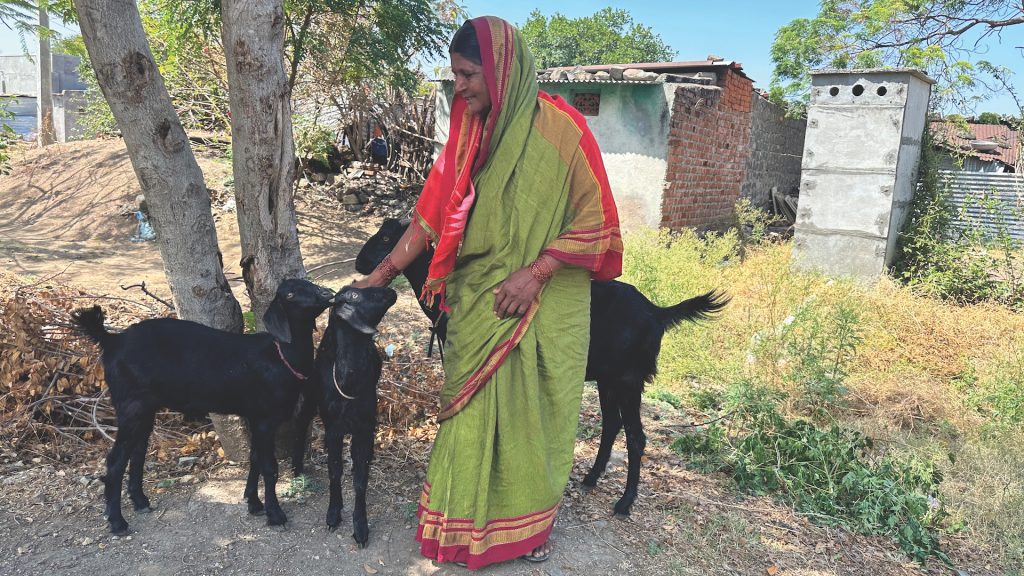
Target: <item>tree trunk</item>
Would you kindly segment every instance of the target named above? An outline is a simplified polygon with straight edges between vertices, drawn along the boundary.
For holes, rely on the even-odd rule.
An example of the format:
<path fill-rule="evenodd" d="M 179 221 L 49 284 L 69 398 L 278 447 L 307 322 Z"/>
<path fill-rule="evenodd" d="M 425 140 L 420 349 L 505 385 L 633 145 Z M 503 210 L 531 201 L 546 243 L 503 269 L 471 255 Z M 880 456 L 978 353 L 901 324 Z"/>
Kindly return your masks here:
<path fill-rule="evenodd" d="M 290 103 L 290 82 L 285 68 L 284 45 L 284 9 L 281 0 L 222 0 L 222 40 L 226 58 L 231 115 L 233 174 L 242 253 L 241 266 L 257 327 L 263 329 L 262 318 L 282 279 L 306 277 L 299 246 L 294 203 L 295 158 Z M 288 458 L 295 433 L 294 421 L 288 421 L 279 428 L 275 443 L 278 457 Z"/>
<path fill-rule="evenodd" d="M 241 264 L 257 325 L 262 327 L 262 316 L 281 281 L 287 278 L 305 277 L 298 239 L 294 205 L 295 158 L 291 116 L 289 84 L 284 55 L 284 9 L 281 0 L 222 0 L 222 39 L 226 57 L 230 99 L 234 182 L 242 252 Z"/>
<path fill-rule="evenodd" d="M 49 146 L 55 142 L 55 135 L 53 118 L 52 79 L 52 67 L 50 43 L 49 20 L 45 0 L 40 0 L 38 15 L 39 29 L 38 80 L 37 118 L 37 146 L 42 147 Z"/>
<path fill-rule="evenodd" d="M 130 159 L 147 201 L 170 288 L 179 317 L 228 331 L 241 332 L 243 327 L 241 310 L 225 278 L 208 193 L 204 179 L 153 59 L 135 1 L 119 0 L 74 0 L 82 35 L 100 86 L 121 131 Z M 225 444 L 226 456 L 233 460 L 246 460 L 248 456 L 243 436 L 240 449 L 238 428 L 222 417 L 213 417 L 214 425 Z"/>

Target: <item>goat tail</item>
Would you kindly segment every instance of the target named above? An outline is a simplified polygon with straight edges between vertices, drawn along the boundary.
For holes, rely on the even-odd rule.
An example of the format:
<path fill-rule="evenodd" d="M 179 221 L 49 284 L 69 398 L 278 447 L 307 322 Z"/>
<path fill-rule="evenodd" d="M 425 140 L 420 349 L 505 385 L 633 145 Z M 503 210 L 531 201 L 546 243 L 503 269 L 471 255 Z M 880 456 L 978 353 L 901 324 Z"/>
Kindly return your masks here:
<path fill-rule="evenodd" d="M 666 330 L 671 328 L 683 321 L 698 322 L 696 321 L 713 319 L 715 314 L 722 310 L 732 299 L 718 290 L 713 290 L 683 301 L 676 305 L 668 307 L 659 307 L 657 313 L 658 318 L 664 326 Z"/>
<path fill-rule="evenodd" d="M 104 322 L 105 316 L 101 307 L 97 305 L 90 308 L 85 308 L 79 309 L 71 313 L 71 317 L 75 330 L 101 346 L 108 340 L 111 335 L 104 327 Z"/>

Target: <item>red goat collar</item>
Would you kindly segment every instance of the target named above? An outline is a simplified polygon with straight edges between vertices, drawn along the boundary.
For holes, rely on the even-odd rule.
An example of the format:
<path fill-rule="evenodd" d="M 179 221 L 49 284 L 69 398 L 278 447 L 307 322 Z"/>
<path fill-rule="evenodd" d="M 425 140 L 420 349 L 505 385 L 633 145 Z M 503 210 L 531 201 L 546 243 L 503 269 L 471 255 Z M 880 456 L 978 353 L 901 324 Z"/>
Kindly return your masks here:
<path fill-rule="evenodd" d="M 280 358 L 286 367 L 291 371 L 294 376 L 300 380 L 305 380 L 308 378 L 296 370 L 292 366 L 285 357 L 278 341 L 275 339 L 275 345 Z"/>

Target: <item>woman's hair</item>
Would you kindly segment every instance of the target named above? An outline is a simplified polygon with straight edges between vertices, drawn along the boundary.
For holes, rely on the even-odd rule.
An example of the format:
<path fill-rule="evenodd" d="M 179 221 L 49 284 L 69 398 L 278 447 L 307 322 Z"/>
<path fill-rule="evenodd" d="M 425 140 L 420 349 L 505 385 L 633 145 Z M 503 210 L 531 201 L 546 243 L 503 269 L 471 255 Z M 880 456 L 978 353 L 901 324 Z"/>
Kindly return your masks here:
<path fill-rule="evenodd" d="M 475 28 L 471 21 L 467 20 L 458 30 L 455 34 L 450 44 L 449 53 L 458 54 L 474 63 L 479 65 L 482 62 L 479 44 Z"/>

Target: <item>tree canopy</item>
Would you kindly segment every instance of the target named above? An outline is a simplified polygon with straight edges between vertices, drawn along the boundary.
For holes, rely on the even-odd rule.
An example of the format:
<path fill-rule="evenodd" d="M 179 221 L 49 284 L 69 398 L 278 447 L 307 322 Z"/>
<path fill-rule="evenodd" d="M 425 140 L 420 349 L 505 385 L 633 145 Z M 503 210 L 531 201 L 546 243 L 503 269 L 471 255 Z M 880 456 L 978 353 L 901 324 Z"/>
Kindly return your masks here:
<path fill-rule="evenodd" d="M 847 69 L 852 68 L 907 67 L 920 68 L 938 81 L 933 94 L 942 102 L 961 109 L 970 109 L 996 91 L 1007 91 L 1021 108 L 1021 103 L 1012 85 L 1012 66 L 999 65 L 983 59 L 990 41 L 1001 38 L 1001 33 L 1024 23 L 1024 5 L 1018 0 L 822 0 L 818 15 L 810 19 L 796 19 L 779 29 L 771 49 L 771 56 L 775 67 L 772 82 L 773 97 L 796 100 L 805 95 L 809 84 L 808 71 L 817 68 Z"/>
<path fill-rule="evenodd" d="M 557 12 L 549 18 L 543 16 L 539 10 L 534 10 L 520 28 L 539 68 L 565 66 L 668 61 L 675 57 L 675 51 L 648 27 L 635 22 L 628 11 L 607 7 L 590 16 L 570 19 Z"/>

